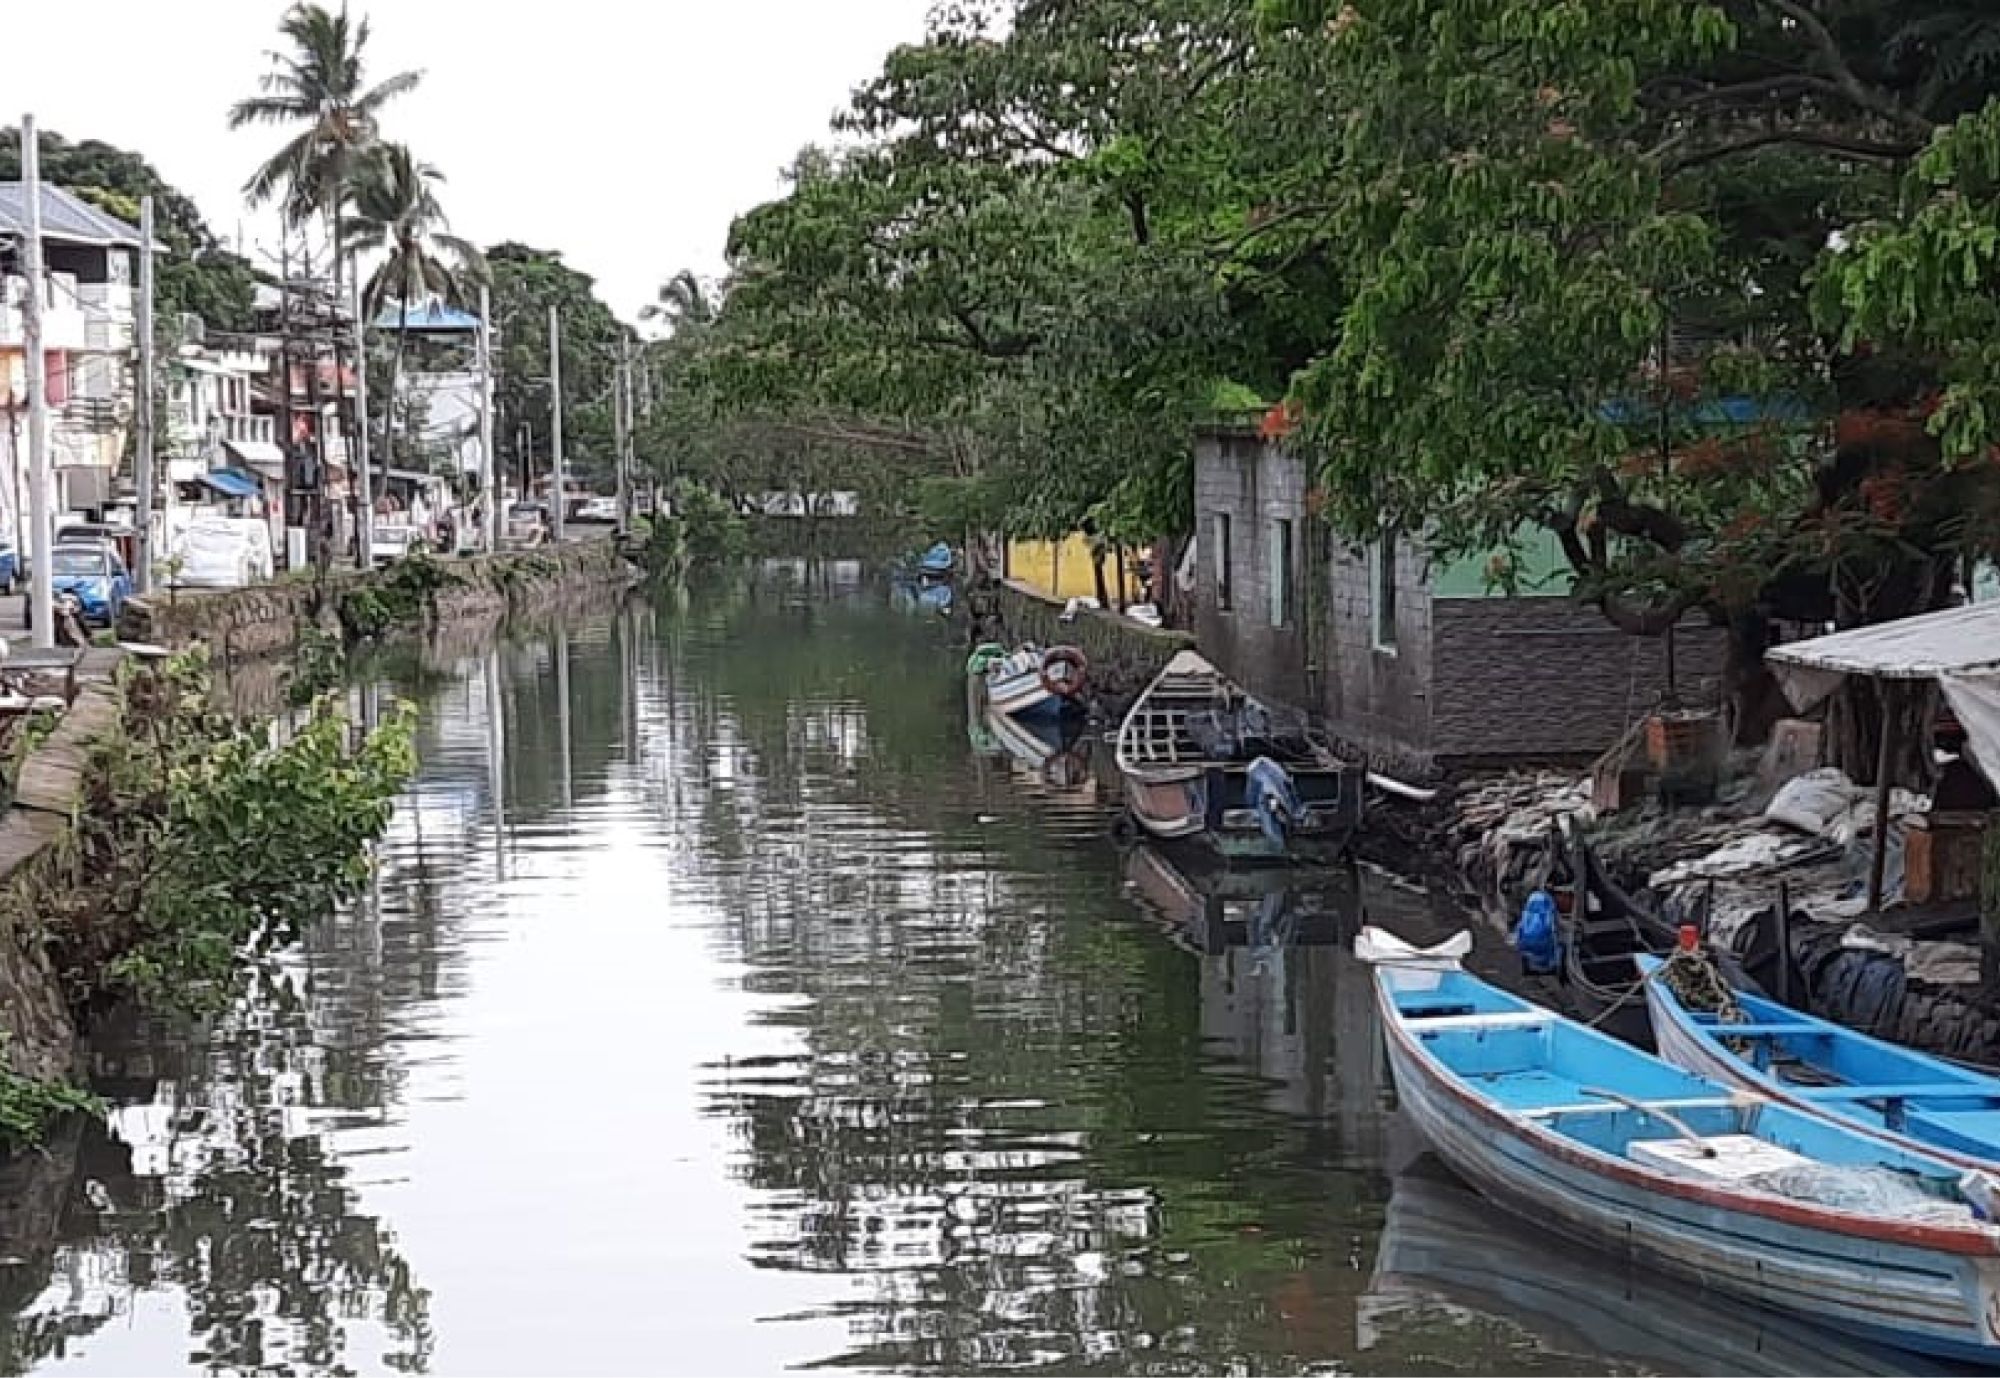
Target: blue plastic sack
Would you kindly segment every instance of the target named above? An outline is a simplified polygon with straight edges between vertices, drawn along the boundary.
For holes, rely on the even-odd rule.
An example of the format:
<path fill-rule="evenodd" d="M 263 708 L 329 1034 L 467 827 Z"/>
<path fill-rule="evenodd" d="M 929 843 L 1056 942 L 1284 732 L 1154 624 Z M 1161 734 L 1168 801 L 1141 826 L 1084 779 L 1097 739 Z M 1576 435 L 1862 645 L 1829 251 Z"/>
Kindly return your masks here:
<path fill-rule="evenodd" d="M 1554 972 L 1558 968 L 1560 960 L 1560 938 L 1556 906 L 1553 898 L 1547 891 L 1538 889 L 1529 896 L 1515 927 L 1512 940 L 1528 972 L 1543 974 Z"/>

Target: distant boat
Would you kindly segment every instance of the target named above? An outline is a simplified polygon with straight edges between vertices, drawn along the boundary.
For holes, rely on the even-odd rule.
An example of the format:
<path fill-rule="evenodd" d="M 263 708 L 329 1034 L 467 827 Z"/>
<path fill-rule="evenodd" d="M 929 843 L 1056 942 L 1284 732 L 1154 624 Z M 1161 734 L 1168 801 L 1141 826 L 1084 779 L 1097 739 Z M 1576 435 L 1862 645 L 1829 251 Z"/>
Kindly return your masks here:
<path fill-rule="evenodd" d="M 1426 1158 L 1394 1178 L 1371 1278 L 1356 1304 L 1356 1336 L 1374 1371 L 1412 1371 L 1418 1355 L 1433 1369 L 1441 1356 L 1463 1372 L 1493 1372 L 1504 1349 L 1535 1354 L 1550 1371 L 1583 1371 L 1635 1364 L 1652 1373 L 1868 1375 L 1958 1371 L 1679 1282 L 1592 1250 L 1548 1247 L 1547 1237 L 1496 1209 Z"/>
<path fill-rule="evenodd" d="M 974 650 L 967 662 L 967 674 L 985 679 L 988 706 L 998 713 L 1014 716 L 1058 715 L 1072 708 L 1081 707 L 1081 697 L 1088 684 L 1088 660 L 1076 647 L 1058 646 L 1046 649 L 1026 644 L 1009 653 L 996 643 L 985 643 Z"/>
<path fill-rule="evenodd" d="M 1233 860 L 1287 860 L 1300 849 L 1339 850 L 1360 827 L 1365 770 L 1341 760 L 1307 727 L 1303 715 L 1274 709 L 1246 693 L 1197 652 L 1181 651 L 1133 704 L 1118 733 L 1116 757 L 1130 814 L 1139 828 L 1158 840 L 1201 840 Z"/>
<path fill-rule="evenodd" d="M 1876 1342 L 1993 1366 L 2000 1361 L 2000 1228 L 1980 1217 L 1972 1198 L 1991 1199 L 1995 1180 L 1769 1100 L 1707 1081 L 1485 983 L 1458 968 L 1470 938 L 1425 952 L 1368 927 L 1356 951 L 1374 964 L 1378 1011 L 1400 1102 L 1441 1160 L 1490 1198 L 1529 1219 L 1710 1287 Z"/>
<path fill-rule="evenodd" d="M 923 577 L 935 579 L 950 576 L 955 566 L 955 556 L 950 546 L 944 542 L 938 542 L 920 555 L 917 561 L 918 572 Z"/>
<path fill-rule="evenodd" d="M 1714 1014 L 1689 1010 L 1657 974 L 1665 961 L 1644 955 L 1636 960 L 1648 977 L 1644 990 L 1660 1055 L 1695 1074 L 1756 1091 L 1882 1140 L 1924 1151 L 1966 1168 L 2000 1169 L 2000 1079 L 1796 1010 L 1775 1001 L 1738 990 L 1732 993 L 1745 1022 L 1719 1022 Z"/>

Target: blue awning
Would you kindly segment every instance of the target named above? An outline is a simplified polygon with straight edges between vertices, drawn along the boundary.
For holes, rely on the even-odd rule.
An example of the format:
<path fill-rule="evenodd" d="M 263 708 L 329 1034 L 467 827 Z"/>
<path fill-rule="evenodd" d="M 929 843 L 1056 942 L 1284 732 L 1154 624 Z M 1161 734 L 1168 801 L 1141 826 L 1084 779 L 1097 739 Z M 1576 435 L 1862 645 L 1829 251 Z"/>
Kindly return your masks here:
<path fill-rule="evenodd" d="M 202 475 L 200 481 L 225 497 L 234 498 L 245 498 L 257 496 L 261 491 L 261 485 L 255 477 L 239 469 L 224 468 L 210 471 Z"/>

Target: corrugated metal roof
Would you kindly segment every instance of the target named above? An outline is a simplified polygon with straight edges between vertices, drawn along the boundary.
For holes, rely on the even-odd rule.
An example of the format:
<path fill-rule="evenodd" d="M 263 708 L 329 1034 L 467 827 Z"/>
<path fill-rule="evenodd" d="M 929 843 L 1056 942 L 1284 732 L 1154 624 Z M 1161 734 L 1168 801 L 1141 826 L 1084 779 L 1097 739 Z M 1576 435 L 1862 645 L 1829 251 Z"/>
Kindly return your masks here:
<path fill-rule="evenodd" d="M 1972 672 L 2000 665 L 2000 601 L 1987 601 L 1781 645 L 1767 652 L 1766 659 L 1776 667 L 1894 679 L 1932 679 L 1942 674 Z"/>
<path fill-rule="evenodd" d="M 91 245 L 137 248 L 142 244 L 138 229 L 102 211 L 60 187 L 44 182 L 41 186 L 42 233 L 45 240 Z M 0 232 L 20 234 L 27 230 L 27 202 L 24 183 L 17 181 L 0 181 Z M 163 247 L 155 240 L 155 249 Z"/>

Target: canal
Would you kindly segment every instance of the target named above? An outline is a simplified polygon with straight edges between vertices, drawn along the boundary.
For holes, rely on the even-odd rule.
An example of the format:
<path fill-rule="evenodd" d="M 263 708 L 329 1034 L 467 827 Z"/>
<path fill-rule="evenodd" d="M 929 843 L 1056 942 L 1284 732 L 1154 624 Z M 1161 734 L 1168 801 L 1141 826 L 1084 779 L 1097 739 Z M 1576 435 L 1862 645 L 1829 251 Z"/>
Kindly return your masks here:
<path fill-rule="evenodd" d="M 1344 949 L 1362 912 L 1420 938 L 1446 931 L 1420 895 L 1378 876 L 1228 883 L 1110 839 L 1111 799 L 1081 756 L 1022 764 L 967 727 L 958 645 L 945 625 L 900 611 L 851 564 L 766 570 L 516 636 L 384 664 L 379 687 L 422 703 L 421 772 L 398 808 L 369 899 L 318 930 L 213 1028 L 119 1027 L 96 1038 L 95 1071 L 112 1116 L 0 1171 L 0 1368 L 13 1373 L 762 1373 L 809 1366 L 876 1372 L 1893 1372 L 1872 1357 L 1591 1259 L 1495 1216 L 1420 1159 L 1382 1089 L 1365 976 Z"/>

